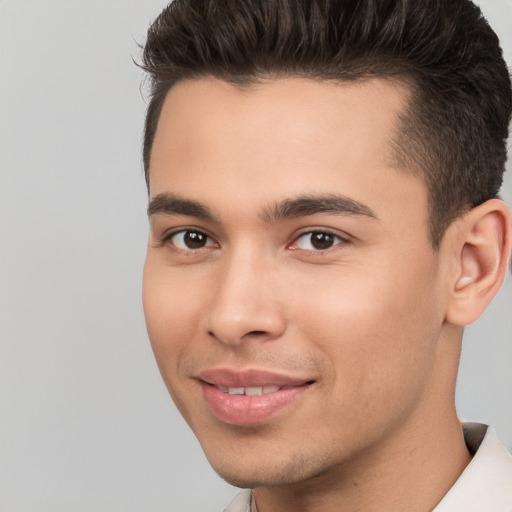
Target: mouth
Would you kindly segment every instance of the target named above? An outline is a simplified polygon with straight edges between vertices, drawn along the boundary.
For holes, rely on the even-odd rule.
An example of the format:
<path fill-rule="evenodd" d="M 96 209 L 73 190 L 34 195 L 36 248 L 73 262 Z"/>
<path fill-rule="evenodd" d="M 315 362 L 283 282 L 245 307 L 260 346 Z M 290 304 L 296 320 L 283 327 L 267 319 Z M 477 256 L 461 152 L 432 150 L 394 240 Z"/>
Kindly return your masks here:
<path fill-rule="evenodd" d="M 253 387 L 226 387 L 218 385 L 216 388 L 223 392 L 232 395 L 237 395 L 258 396 L 264 394 L 273 393 L 278 391 L 283 388 L 276 386 L 265 386 L 261 387 L 257 386 Z"/>
<path fill-rule="evenodd" d="M 291 404 L 298 402 L 316 381 L 309 379 L 298 378 L 266 371 L 252 370 L 239 371 L 228 369 L 215 369 L 202 372 L 198 377 L 206 404 L 215 417 L 222 422 L 234 425 L 246 426 L 257 425 L 267 422 L 286 410 Z"/>

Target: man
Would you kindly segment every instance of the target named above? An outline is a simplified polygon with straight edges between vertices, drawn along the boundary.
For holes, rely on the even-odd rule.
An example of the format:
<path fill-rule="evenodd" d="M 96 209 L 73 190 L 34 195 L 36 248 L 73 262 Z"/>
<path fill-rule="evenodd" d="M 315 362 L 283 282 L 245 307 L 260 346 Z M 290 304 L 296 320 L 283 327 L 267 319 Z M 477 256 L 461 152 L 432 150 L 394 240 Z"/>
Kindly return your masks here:
<path fill-rule="evenodd" d="M 148 331 L 159 368 L 173 400 L 199 440 L 212 466 L 226 481 L 245 489 L 228 508 L 228 512 L 324 511 L 512 511 L 512 460 L 491 429 L 478 425 L 460 425 L 453 401 L 463 327 L 477 319 L 497 292 L 505 276 L 512 243 L 510 211 L 498 197 L 506 156 L 506 141 L 512 104 L 510 81 L 496 36 L 469 0 L 315 0 L 177 0 L 164 10 L 149 30 L 143 62 L 153 81 L 144 142 L 144 161 L 149 193 L 150 238 L 144 276 L 144 305 Z"/>

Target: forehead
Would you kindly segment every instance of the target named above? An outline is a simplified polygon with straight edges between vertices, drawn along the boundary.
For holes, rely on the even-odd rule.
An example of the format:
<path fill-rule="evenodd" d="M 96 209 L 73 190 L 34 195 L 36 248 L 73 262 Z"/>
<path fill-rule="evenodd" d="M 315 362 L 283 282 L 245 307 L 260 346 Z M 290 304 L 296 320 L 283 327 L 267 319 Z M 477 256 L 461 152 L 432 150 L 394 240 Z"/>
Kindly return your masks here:
<path fill-rule="evenodd" d="M 418 180 L 397 167 L 393 155 L 393 139 L 399 127 L 399 116 L 408 102 L 408 90 L 404 87 L 379 79 L 348 83 L 319 82 L 308 79 L 288 78 L 264 81 L 241 89 L 216 79 L 202 79 L 178 83 L 169 92 L 164 103 L 153 146 L 150 165 L 150 193 L 152 197 L 162 193 L 175 193 L 225 208 L 230 202 L 249 206 L 306 194 L 339 193 L 363 202 L 370 189 L 380 189 L 390 202 L 399 200 L 388 185 L 399 183 L 400 195 L 407 187 L 418 188 Z"/>

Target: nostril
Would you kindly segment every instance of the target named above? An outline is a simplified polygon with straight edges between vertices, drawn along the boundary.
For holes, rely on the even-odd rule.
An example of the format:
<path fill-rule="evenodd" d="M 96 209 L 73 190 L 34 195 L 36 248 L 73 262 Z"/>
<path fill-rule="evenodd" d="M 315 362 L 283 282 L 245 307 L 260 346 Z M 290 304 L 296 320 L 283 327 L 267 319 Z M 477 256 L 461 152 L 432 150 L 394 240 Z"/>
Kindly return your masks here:
<path fill-rule="evenodd" d="M 245 341 L 254 340 L 263 341 L 267 339 L 272 339 L 272 334 L 264 330 L 256 330 L 248 331 L 244 333 L 240 336 L 239 334 L 228 333 L 224 332 L 223 335 L 218 334 L 215 330 L 208 330 L 207 334 L 209 337 L 224 343 L 237 344 L 241 343 Z"/>
<path fill-rule="evenodd" d="M 246 336 L 256 336 L 260 337 L 268 334 L 264 331 L 260 331 L 256 330 L 255 331 L 251 331 L 246 334 Z"/>

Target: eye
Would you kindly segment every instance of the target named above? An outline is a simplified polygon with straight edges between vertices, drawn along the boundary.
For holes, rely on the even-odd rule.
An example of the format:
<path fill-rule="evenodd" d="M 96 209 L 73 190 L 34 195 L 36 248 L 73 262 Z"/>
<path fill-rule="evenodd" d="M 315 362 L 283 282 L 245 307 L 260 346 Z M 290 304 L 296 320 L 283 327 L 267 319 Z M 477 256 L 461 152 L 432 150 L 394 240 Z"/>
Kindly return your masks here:
<path fill-rule="evenodd" d="M 297 238 L 290 248 L 291 249 L 299 249 L 313 251 L 327 250 L 343 242 L 341 237 L 325 231 L 312 231 L 303 234 Z"/>
<path fill-rule="evenodd" d="M 176 232 L 168 237 L 168 239 L 176 248 L 184 250 L 197 250 L 206 247 L 215 247 L 218 245 L 207 235 L 199 231 L 189 230 L 181 230 L 183 231 Z"/>

